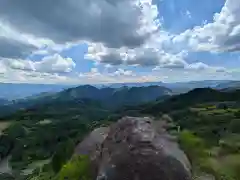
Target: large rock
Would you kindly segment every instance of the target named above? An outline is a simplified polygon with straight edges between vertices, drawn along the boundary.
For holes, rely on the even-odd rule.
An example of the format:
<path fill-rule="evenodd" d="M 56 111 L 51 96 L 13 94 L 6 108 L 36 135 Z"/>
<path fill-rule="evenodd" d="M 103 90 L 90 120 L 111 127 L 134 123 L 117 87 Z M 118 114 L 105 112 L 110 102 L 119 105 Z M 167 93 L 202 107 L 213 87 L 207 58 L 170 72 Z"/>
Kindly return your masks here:
<path fill-rule="evenodd" d="M 109 131 L 109 128 L 107 127 L 100 127 L 102 128 L 98 128 L 93 131 L 77 146 L 75 150 L 75 154 L 82 155 L 87 155 L 90 157 L 91 161 L 91 166 L 92 164 L 91 170 L 94 177 L 96 177 L 98 173 L 101 152 L 103 142 L 107 136 Z"/>
<path fill-rule="evenodd" d="M 79 145 L 76 150 L 76 154 L 87 154 L 90 156 L 93 163 L 94 175 L 97 180 L 191 180 L 190 166 L 185 154 L 180 150 L 177 144 L 162 128 L 159 124 L 154 123 L 152 119 L 146 118 L 124 117 L 114 124 L 109 128 L 96 130 Z M 93 140 L 95 136 L 98 140 Z"/>
<path fill-rule="evenodd" d="M 109 131 L 109 128 L 107 127 L 100 127 L 102 128 L 98 128 L 93 131 L 77 146 L 75 150 L 75 154 L 90 155 L 95 155 L 97 150 L 101 150 L 101 146 L 103 142 L 107 136 Z"/>

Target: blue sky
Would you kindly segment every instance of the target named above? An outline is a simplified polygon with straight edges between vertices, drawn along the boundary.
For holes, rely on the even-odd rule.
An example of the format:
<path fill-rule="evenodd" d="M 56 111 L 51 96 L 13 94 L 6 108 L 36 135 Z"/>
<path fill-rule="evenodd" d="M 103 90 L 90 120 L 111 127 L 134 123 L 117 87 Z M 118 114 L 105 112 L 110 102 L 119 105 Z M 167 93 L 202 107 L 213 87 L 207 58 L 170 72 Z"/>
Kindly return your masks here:
<path fill-rule="evenodd" d="M 134 82 L 157 81 L 171 82 L 182 81 L 223 79 L 240 80 L 240 2 L 236 0 L 203 0 L 199 1 L 187 0 L 93 0 L 66 1 L 62 0 L 51 2 L 47 0 L 37 1 L 27 0 L 21 3 L 13 0 L 1 0 L 0 5 L 0 82 L 27 83 L 86 84 L 121 82 Z"/>
<path fill-rule="evenodd" d="M 187 0 L 170 0 L 166 1 L 155 1 L 155 3 L 157 3 L 159 11 L 159 18 L 163 17 L 164 21 L 163 27 L 170 31 L 174 33 L 181 33 L 181 32 L 190 28 L 195 28 L 193 27 L 198 26 L 204 23 L 204 21 L 211 22 L 213 22 L 213 16 L 216 12 L 220 12 L 225 2 L 224 0 L 210 0 L 212 1 L 206 0 L 197 1 Z"/>

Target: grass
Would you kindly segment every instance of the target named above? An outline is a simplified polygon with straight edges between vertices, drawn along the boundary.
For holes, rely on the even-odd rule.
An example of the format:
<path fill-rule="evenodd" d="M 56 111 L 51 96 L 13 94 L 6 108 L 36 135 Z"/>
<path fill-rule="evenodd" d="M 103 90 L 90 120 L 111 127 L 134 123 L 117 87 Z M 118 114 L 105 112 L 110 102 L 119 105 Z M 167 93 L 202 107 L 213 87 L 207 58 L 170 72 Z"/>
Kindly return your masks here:
<path fill-rule="evenodd" d="M 240 154 L 232 154 L 219 158 L 208 158 L 203 160 L 200 165 L 201 169 L 210 174 L 214 175 L 216 178 L 216 180 L 239 180 L 240 176 Z"/>
<path fill-rule="evenodd" d="M 221 148 L 227 148 L 225 147 L 213 147 L 209 149 L 209 147 L 205 145 L 204 140 L 190 132 L 191 131 L 181 131 L 178 137 L 179 139 L 180 147 L 184 150 L 188 157 L 192 165 L 193 170 L 193 174 L 197 176 L 199 174 L 204 173 L 212 175 L 217 179 L 215 180 L 239 180 L 240 178 L 240 155 L 237 151 L 233 152 L 228 151 L 230 152 L 223 154 L 221 152 Z"/>

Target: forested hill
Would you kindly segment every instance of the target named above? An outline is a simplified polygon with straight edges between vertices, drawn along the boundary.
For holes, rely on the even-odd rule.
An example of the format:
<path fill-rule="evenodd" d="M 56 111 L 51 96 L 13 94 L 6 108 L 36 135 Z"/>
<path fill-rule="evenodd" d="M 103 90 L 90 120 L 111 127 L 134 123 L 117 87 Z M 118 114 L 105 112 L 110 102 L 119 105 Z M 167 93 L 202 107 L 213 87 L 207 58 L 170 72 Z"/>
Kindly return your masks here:
<path fill-rule="evenodd" d="M 36 96 L 32 96 L 28 98 L 13 101 L 7 105 L 1 106 L 0 109 L 0 115 L 7 115 L 16 111 L 20 109 L 25 109 L 41 105 L 48 104 L 52 104 L 56 103 L 56 106 L 60 102 L 72 102 L 73 103 L 79 100 L 83 99 L 87 99 L 94 100 L 99 102 L 103 108 L 108 109 L 115 109 L 120 107 L 124 105 L 137 105 L 148 102 L 152 101 L 162 96 L 167 95 L 171 95 L 171 90 L 167 88 L 158 86 L 138 87 L 134 87 L 128 88 L 130 87 L 114 88 L 98 88 L 88 85 L 81 86 L 74 88 L 70 88 L 66 90 L 62 91 L 58 93 L 44 93 Z"/>
<path fill-rule="evenodd" d="M 140 104 L 146 102 L 152 101 L 158 98 L 158 97 L 171 94 L 171 90 L 167 88 L 159 86 L 137 87 L 132 87 L 110 88 L 102 88 L 100 89 L 93 86 L 87 85 L 85 86 L 80 86 L 76 88 L 71 88 L 56 94 L 55 98 L 61 100 L 68 100 L 86 98 L 92 99 L 100 101 L 103 105 L 109 108 L 112 107 L 119 107 L 123 105 L 135 105 Z"/>
<path fill-rule="evenodd" d="M 209 88 L 197 88 L 187 93 L 173 96 L 169 96 L 165 101 L 159 100 L 161 101 L 156 101 L 148 104 L 144 107 L 145 109 L 143 110 L 144 112 L 154 114 L 158 112 L 168 112 L 173 111 L 179 109 L 181 109 L 203 103 L 214 102 L 234 101 L 240 102 L 240 90 L 238 90 L 227 92 L 220 91 Z"/>

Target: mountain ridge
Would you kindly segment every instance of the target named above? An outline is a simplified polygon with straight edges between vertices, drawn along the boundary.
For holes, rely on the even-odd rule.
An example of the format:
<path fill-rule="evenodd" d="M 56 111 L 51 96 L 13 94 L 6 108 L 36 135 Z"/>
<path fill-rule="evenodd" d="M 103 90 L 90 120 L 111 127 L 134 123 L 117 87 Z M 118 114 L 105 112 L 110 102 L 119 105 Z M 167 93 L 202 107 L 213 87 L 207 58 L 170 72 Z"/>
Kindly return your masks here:
<path fill-rule="evenodd" d="M 102 104 L 102 106 L 108 109 L 115 109 L 123 105 L 137 105 L 151 101 L 152 101 L 162 96 L 167 95 L 171 95 L 172 91 L 168 88 L 156 86 L 142 87 L 136 87 L 116 89 L 107 87 L 108 88 L 99 88 L 89 85 L 85 85 L 83 86 L 79 86 L 74 88 L 70 88 L 59 92 L 53 93 L 44 93 L 37 96 L 32 96 L 28 98 L 21 99 L 15 100 L 10 103 L 6 105 L 1 106 L 1 113 L 5 115 L 12 113 L 20 109 L 25 109 L 29 108 L 33 106 L 37 106 L 46 104 L 50 103 L 69 102 L 74 102 L 78 100 L 84 99 L 88 99 L 98 101 Z"/>
<path fill-rule="evenodd" d="M 42 93 L 53 92 L 51 93 L 59 92 L 65 90 L 69 88 L 73 88 L 79 86 L 84 86 L 82 85 L 72 84 L 66 85 L 68 84 L 37 84 L 17 83 L 19 84 L 13 83 L 0 83 L 0 93 L 1 91 L 0 97 L 5 99 L 12 100 L 24 98 L 41 94 Z M 233 83 L 237 81 L 229 80 L 202 80 L 204 81 L 200 81 L 178 82 L 169 83 L 163 82 L 146 82 L 124 83 L 118 83 L 96 84 L 90 85 L 99 88 L 120 88 L 125 86 L 128 87 L 135 87 L 152 86 L 156 85 L 159 86 L 163 86 L 167 88 L 172 89 L 174 93 L 179 93 L 186 92 L 192 89 L 197 88 L 201 88 L 208 87 L 220 89 L 219 85 L 224 84 Z"/>
<path fill-rule="evenodd" d="M 197 88 L 193 90 L 192 90 L 187 93 L 184 93 L 179 95 L 175 95 L 166 99 L 166 100 L 158 102 L 156 102 L 145 109 L 144 112 L 150 113 L 154 113 L 160 111 L 168 112 L 174 110 L 179 109 L 197 104 L 210 102 L 229 101 L 240 101 L 240 90 L 236 90 L 228 92 L 220 91 L 215 89 L 209 88 Z"/>

